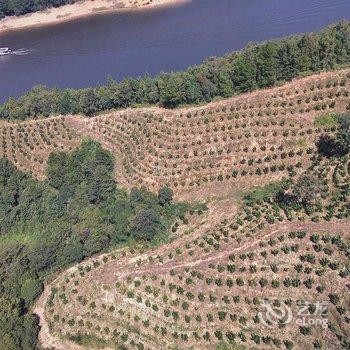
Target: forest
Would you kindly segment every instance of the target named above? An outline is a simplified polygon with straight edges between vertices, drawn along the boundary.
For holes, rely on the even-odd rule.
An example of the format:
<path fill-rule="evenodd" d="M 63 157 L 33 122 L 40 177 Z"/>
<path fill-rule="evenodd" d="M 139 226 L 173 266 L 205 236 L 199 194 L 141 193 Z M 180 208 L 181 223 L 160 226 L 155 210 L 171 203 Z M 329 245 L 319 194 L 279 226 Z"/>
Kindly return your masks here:
<path fill-rule="evenodd" d="M 294 36 L 279 40 L 270 41 L 259 44 L 250 44 L 242 51 L 230 53 L 223 57 L 208 59 L 198 66 L 191 67 L 185 71 L 166 73 L 162 72 L 154 78 L 149 75 L 137 78 L 127 78 L 119 83 L 109 76 L 107 85 L 77 90 L 55 88 L 51 89 L 41 86 L 37 86 L 18 99 L 10 99 L 0 107 L 0 118 L 11 120 L 22 120 L 60 114 L 82 114 L 89 116 L 108 110 L 145 105 L 157 105 L 167 108 L 173 108 L 183 105 L 192 105 L 211 101 L 215 99 L 231 97 L 238 94 L 269 87 L 289 81 L 294 78 L 346 66 L 350 60 L 350 21 L 344 21 L 328 27 L 320 32 Z"/>
<path fill-rule="evenodd" d="M 64 5 L 71 4 L 77 1 L 75 0 L 0 0 L 0 20 L 6 16 L 18 16 L 27 14 L 32 12 L 41 11 L 51 7 L 58 7 Z"/>
<path fill-rule="evenodd" d="M 94 141 L 87 140 L 82 143 L 81 147 L 69 155 L 62 153 L 51 154 L 48 166 L 48 180 L 41 182 L 18 170 L 7 159 L 0 159 L 0 340 L 0 350 L 31 349 L 36 348 L 38 325 L 38 320 L 27 312 L 32 303 L 43 290 L 43 282 L 46 277 L 73 263 L 77 263 L 94 254 L 141 241 L 147 244 L 153 244 L 167 239 L 165 233 L 175 221 L 183 218 L 188 209 L 188 205 L 172 203 L 172 191 L 166 187 L 160 189 L 158 194 L 153 194 L 142 188 L 132 189 L 130 193 L 120 188 L 114 179 L 114 164 L 112 156 Z"/>

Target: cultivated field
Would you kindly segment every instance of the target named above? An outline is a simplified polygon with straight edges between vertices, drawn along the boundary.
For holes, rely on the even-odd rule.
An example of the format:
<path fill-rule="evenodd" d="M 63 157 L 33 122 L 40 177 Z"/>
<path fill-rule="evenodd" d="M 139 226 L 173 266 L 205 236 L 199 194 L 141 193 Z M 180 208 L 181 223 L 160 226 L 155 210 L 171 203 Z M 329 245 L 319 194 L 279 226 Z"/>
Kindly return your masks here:
<path fill-rule="evenodd" d="M 244 206 L 239 210 L 228 200 L 212 202 L 206 214 L 189 216 L 189 223 L 181 226 L 171 244 L 152 249 L 127 249 L 96 257 L 66 271 L 49 284 L 37 305 L 35 312 L 41 316 L 42 328 L 39 338 L 45 347 L 59 349 L 89 349 L 94 348 L 125 349 L 218 349 L 221 344 L 227 344 L 221 349 L 346 349 L 350 335 L 349 290 L 350 285 L 349 268 L 350 221 L 346 219 L 349 209 L 349 196 L 340 194 L 349 193 L 350 171 L 349 156 L 337 161 L 327 159 L 315 165 L 310 172 L 324 175 L 322 201 L 315 211 L 286 211 L 268 200 Z M 285 318 L 266 313 L 266 304 L 285 314 Z"/>
<path fill-rule="evenodd" d="M 241 96 L 199 107 L 174 110 L 166 110 L 155 108 L 133 109 L 113 112 L 88 119 L 74 116 L 55 117 L 16 124 L 0 123 L 0 156 L 5 156 L 23 170 L 32 172 L 37 178 L 42 179 L 45 175 L 47 157 L 53 150 L 69 151 L 77 147 L 83 138 L 88 137 L 96 139 L 106 148 L 112 151 L 116 158 L 116 176 L 119 183 L 129 188 L 143 185 L 154 190 L 166 184 L 172 188 L 179 199 L 219 197 L 230 189 L 235 189 L 276 180 L 287 174 L 296 174 L 310 164 L 310 159 L 314 154 L 314 141 L 327 127 L 314 125 L 315 116 L 333 112 L 343 113 L 350 108 L 349 101 L 350 69 L 327 73 L 296 80 L 284 86 Z"/>
<path fill-rule="evenodd" d="M 324 133 L 333 134 L 337 128 L 330 118 L 316 118 L 350 111 L 350 68 L 295 80 L 283 86 L 244 95 L 202 106 L 171 110 L 156 108 L 127 109 L 87 118 L 75 116 L 59 116 L 15 124 L 0 122 L 0 157 L 5 156 L 21 169 L 30 172 L 39 179 L 45 179 L 48 155 L 54 151 L 70 151 L 76 149 L 85 137 L 95 139 L 114 155 L 116 164 L 115 175 L 120 186 L 128 188 L 144 186 L 155 191 L 167 184 L 174 192 L 176 199 L 205 202 L 209 209 L 203 212 L 190 213 L 171 229 L 171 242 L 160 247 L 147 248 L 140 246 L 121 250 L 90 259 L 62 273 L 47 285 L 35 308 L 41 322 L 40 341 L 43 348 L 64 350 L 117 349 L 183 350 L 188 349 L 319 349 L 336 350 L 349 348 L 350 330 L 350 220 L 350 165 L 349 156 L 318 159 L 314 142 Z M 296 179 L 302 172 L 319 183 L 319 196 L 307 206 L 288 204 L 288 192 L 283 201 L 271 195 L 250 201 L 240 195 L 248 188 L 267 184 L 287 176 Z"/>

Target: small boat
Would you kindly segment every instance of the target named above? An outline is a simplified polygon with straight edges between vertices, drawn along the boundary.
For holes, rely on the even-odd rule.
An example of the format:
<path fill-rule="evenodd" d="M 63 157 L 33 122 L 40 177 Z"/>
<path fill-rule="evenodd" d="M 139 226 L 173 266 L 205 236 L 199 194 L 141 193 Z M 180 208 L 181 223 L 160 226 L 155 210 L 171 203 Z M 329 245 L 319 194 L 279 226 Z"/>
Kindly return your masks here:
<path fill-rule="evenodd" d="M 4 55 L 8 55 L 11 54 L 11 50 L 7 47 L 2 47 L 4 48 L 0 48 L 0 56 Z"/>

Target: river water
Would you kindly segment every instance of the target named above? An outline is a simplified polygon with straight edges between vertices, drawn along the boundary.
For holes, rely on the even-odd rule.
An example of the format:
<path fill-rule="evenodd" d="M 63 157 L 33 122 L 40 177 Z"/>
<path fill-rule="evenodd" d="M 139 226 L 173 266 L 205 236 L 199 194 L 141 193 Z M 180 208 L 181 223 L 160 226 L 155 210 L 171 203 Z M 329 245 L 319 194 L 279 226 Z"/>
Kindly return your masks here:
<path fill-rule="evenodd" d="M 179 70 L 201 62 L 204 58 L 214 55 L 219 55 L 242 48 L 249 42 L 281 37 L 292 34 L 317 30 L 333 22 L 350 17 L 350 0 L 194 0 L 175 7 L 168 7 L 99 14 L 74 21 L 43 27 L 16 31 L 0 35 L 0 47 L 7 46 L 14 50 L 20 50 L 14 55 L 0 57 L 0 102 L 11 96 L 17 97 L 35 85 L 43 84 L 51 87 L 55 86 L 76 88 L 105 84 L 108 74 L 119 80 L 128 76 L 136 77 L 147 72 L 153 75 L 161 71 Z"/>

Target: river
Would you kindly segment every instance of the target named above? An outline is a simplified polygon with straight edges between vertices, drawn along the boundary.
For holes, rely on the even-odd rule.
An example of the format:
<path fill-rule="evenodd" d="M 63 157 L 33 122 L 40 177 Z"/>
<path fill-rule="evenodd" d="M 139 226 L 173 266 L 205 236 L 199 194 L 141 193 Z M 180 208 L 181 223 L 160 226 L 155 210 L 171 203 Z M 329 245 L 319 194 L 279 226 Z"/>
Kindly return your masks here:
<path fill-rule="evenodd" d="M 317 30 L 333 22 L 350 17 L 350 0 L 195 0 L 178 6 L 98 14 L 73 21 L 49 26 L 14 31 L 0 35 L 0 47 L 7 46 L 14 50 L 20 50 L 17 55 L 4 56 L 0 57 L 0 102 L 12 96 L 17 97 L 35 85 L 43 84 L 51 87 L 55 86 L 75 88 L 91 86 L 105 83 L 109 74 L 118 81 L 127 76 L 137 77 L 147 72 L 153 75 L 161 71 L 179 70 L 201 62 L 204 58 L 214 55 L 220 55 L 242 48 L 249 42 L 258 41 Z"/>

